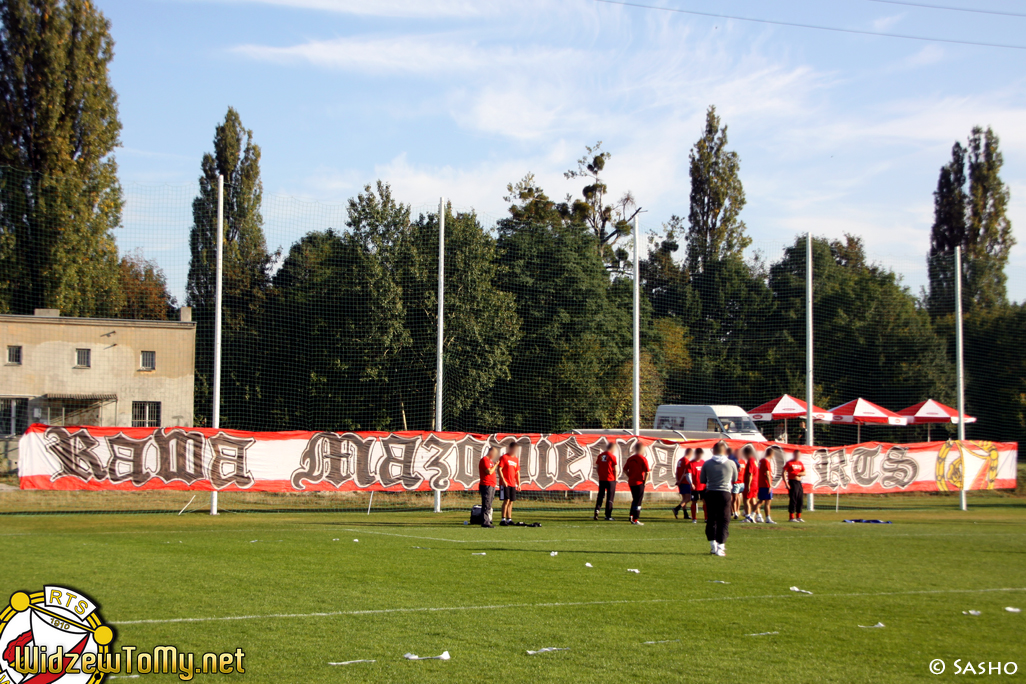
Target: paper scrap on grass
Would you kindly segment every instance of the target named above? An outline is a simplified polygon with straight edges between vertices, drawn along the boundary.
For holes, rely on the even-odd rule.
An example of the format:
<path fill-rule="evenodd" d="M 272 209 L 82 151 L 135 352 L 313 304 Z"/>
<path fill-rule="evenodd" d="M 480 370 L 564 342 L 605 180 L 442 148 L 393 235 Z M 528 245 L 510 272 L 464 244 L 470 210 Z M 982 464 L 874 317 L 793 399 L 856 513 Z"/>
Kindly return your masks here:
<path fill-rule="evenodd" d="M 353 539 L 353 542 L 359 542 L 359 540 L 357 539 Z"/>
<path fill-rule="evenodd" d="M 709 580 L 709 582 L 714 583 L 729 584 L 731 583 L 726 581 L 720 580 Z"/>
<path fill-rule="evenodd" d="M 657 644 L 670 643 L 680 642 L 680 639 L 675 639 L 673 640 L 665 640 L 651 641 L 641 642 L 645 645 Z"/>
<path fill-rule="evenodd" d="M 748 636 L 757 636 L 776 635 L 780 633 L 776 631 L 770 631 L 772 632 L 754 633 L 745 635 Z"/>
<path fill-rule="evenodd" d="M 486 552 L 475 552 L 470 555 L 474 555 L 485 556 L 486 554 Z"/>
<path fill-rule="evenodd" d="M 796 586 L 792 586 L 789 591 L 807 594 L 811 595 L 813 592 L 806 590 L 801 589 Z"/>
<path fill-rule="evenodd" d="M 585 567 L 592 568 L 593 566 L 590 562 L 586 562 L 585 565 Z"/>
<path fill-rule="evenodd" d="M 550 554 L 550 556 L 554 557 L 558 555 L 558 552 L 554 551 L 553 550 Z"/>
<path fill-rule="evenodd" d="M 1008 612 L 1013 613 L 1020 613 L 1022 609 L 1015 607 L 1007 607 L 1004 609 Z"/>
<path fill-rule="evenodd" d="M 981 611 L 975 610 L 971 610 L 967 611 L 963 611 L 962 614 L 965 615 L 977 616 L 981 615 Z"/>
<path fill-rule="evenodd" d="M 359 660 L 354 660 L 338 662 L 328 662 L 328 665 L 335 666 L 342 666 L 360 663 L 373 663 L 377 660 L 369 659 L 357 659 Z"/>
<path fill-rule="evenodd" d="M 527 652 L 528 655 L 533 655 L 551 652 L 560 651 L 566 651 L 570 650 L 569 648 L 551 647 L 545 647 L 535 651 L 529 650 Z"/>
<path fill-rule="evenodd" d="M 425 657 L 421 657 L 411 653 L 404 654 L 404 658 L 408 660 L 432 660 L 430 659 L 446 660 L 444 661 L 450 660 L 450 655 L 448 651 L 444 651 L 443 653 L 437 656 Z"/>
<path fill-rule="evenodd" d="M 640 574 L 640 570 L 638 569 L 629 569 L 626 571 L 638 574 Z"/>
<path fill-rule="evenodd" d="M 865 625 L 858 625 L 858 627 L 863 628 L 881 628 L 885 627 L 884 623 L 880 622 L 876 623 L 877 624 L 867 626 Z"/>
<path fill-rule="evenodd" d="M 333 541 L 339 541 L 339 538 L 334 538 Z"/>

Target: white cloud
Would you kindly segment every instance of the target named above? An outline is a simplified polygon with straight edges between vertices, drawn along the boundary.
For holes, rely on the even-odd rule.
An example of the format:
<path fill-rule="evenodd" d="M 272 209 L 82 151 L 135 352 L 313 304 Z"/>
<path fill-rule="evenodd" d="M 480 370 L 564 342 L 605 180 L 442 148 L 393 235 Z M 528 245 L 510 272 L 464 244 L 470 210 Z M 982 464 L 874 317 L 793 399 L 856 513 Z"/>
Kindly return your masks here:
<path fill-rule="evenodd" d="M 221 0 L 237 4 L 260 4 L 354 15 L 393 17 L 427 18 L 432 17 L 450 18 L 455 17 L 478 17 L 495 13 L 498 9 L 499 3 L 492 0 Z"/>
<path fill-rule="evenodd" d="M 872 27 L 874 31 L 882 32 L 886 32 L 890 30 L 904 18 L 905 13 L 879 18 L 872 22 Z"/>

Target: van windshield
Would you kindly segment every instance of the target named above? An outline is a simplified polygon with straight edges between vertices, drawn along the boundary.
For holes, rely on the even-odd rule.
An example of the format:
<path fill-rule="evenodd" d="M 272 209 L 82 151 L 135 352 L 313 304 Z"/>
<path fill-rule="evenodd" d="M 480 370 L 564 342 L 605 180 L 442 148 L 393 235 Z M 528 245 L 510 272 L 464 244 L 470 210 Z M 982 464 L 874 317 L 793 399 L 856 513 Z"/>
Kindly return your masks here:
<path fill-rule="evenodd" d="M 720 417 L 719 419 L 725 432 L 736 433 L 748 433 L 757 431 L 756 427 L 751 419 L 746 416 L 741 417 Z"/>

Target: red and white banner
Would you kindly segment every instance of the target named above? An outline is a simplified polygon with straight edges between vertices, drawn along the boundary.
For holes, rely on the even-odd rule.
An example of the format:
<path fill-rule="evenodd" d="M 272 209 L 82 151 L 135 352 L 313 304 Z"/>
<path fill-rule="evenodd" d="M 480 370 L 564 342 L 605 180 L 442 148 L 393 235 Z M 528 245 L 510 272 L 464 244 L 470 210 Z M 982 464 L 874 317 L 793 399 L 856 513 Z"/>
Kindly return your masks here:
<path fill-rule="evenodd" d="M 416 432 L 284 432 L 266 433 L 190 428 L 51 427 L 33 424 L 20 440 L 19 474 L 21 489 L 74 490 L 133 490 L 176 489 L 238 491 L 425 491 L 433 489 L 459 491 L 474 489 L 478 482 L 478 462 L 487 447 L 520 444 L 523 489 L 529 491 L 596 490 L 594 468 L 597 455 L 611 445 L 621 467 L 635 445 L 635 438 L 594 435 L 525 435 Z M 877 493 L 907 491 L 946 491 L 962 489 L 964 472 L 970 489 L 1015 488 L 1017 444 L 976 441 L 911 444 L 868 443 L 834 448 L 784 446 L 774 452 L 774 485 L 780 492 L 782 467 L 794 448 L 800 449 L 807 471 L 806 490 L 818 493 Z M 674 467 L 688 447 L 703 447 L 708 455 L 715 441 L 680 442 L 642 438 L 651 468 L 648 491 L 674 491 Z M 773 443 L 751 443 L 759 456 Z M 729 447 L 738 450 L 748 442 L 727 440 Z"/>

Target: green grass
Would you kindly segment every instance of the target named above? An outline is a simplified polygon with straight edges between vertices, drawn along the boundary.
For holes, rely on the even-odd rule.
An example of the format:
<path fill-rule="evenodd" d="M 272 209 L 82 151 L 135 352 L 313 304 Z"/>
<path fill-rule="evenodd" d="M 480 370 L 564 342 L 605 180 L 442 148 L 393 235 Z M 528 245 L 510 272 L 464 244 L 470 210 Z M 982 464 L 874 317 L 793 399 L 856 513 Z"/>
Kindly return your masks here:
<path fill-rule="evenodd" d="M 997 497 L 964 513 L 955 509 L 860 511 L 858 516 L 891 519 L 893 525 L 844 525 L 839 521 L 852 513 L 815 512 L 806 525 L 733 525 L 726 558 L 710 557 L 701 526 L 675 521 L 665 506 L 645 510 L 646 526 L 598 522 L 573 511 L 524 513 L 543 527 L 481 529 L 462 525 L 463 516 L 455 513 L 250 514 L 4 516 L 0 540 L 0 596 L 62 582 L 89 594 L 100 603 L 104 620 L 117 626 L 118 644 L 150 649 L 162 643 L 197 652 L 245 650 L 246 675 L 197 676 L 196 681 L 301 682 L 491 681 L 538 682 L 599 681 L 905 682 L 950 680 L 953 660 L 1019 661 L 1020 679 L 1026 676 L 1026 652 L 1022 648 L 1026 614 L 1007 613 L 1004 606 L 1026 606 L 1026 500 Z M 136 623 L 140 620 L 322 613 L 342 614 L 223 621 Z M 436 655 L 448 649 L 452 661 L 407 662 L 402 654 Z M 937 678 L 926 669 L 933 658 L 948 660 L 948 674 Z M 333 668 L 327 662 L 365 658 L 378 662 Z M 551 645 L 571 650 L 534 656 L 524 652 Z M 152 681 L 179 681 L 173 675 L 145 677 Z M 788 591 L 792 585 L 815 592 L 810 596 Z M 961 614 L 968 608 L 983 611 L 978 618 Z M 881 621 L 884 629 L 859 629 Z M 646 646 L 641 641 L 678 640 Z"/>

